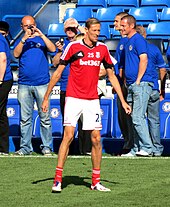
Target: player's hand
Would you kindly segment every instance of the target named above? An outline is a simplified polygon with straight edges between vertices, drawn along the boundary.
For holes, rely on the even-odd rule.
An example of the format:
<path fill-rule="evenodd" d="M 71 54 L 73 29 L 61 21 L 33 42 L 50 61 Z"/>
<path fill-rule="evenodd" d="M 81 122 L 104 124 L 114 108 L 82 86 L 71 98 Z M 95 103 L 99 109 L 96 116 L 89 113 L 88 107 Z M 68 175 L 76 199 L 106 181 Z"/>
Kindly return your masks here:
<path fill-rule="evenodd" d="M 127 114 L 131 114 L 132 111 L 131 106 L 129 106 L 125 101 L 122 105 L 126 113 Z"/>
<path fill-rule="evenodd" d="M 49 106 L 48 102 L 48 98 L 47 100 L 43 100 L 42 106 L 41 107 L 43 112 L 46 113 L 48 110 L 48 104 Z"/>

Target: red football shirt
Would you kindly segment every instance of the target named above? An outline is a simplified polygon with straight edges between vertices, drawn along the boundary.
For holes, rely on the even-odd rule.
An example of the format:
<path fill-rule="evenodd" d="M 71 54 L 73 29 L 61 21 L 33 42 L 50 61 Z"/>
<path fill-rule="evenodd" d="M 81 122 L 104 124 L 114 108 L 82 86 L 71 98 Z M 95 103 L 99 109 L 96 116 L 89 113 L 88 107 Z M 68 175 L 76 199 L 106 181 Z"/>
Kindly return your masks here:
<path fill-rule="evenodd" d="M 68 78 L 68 83 L 66 91 L 66 95 L 67 97 L 71 97 L 83 99 L 98 99 L 97 84 L 98 84 L 100 65 L 102 62 L 104 65 L 105 69 L 114 67 L 107 47 L 104 43 L 98 42 L 93 47 L 89 47 L 89 46 L 85 44 L 83 40 L 73 42 L 69 43 L 64 52 L 61 58 L 60 64 L 65 64 L 65 65 L 70 63 L 70 74 Z"/>

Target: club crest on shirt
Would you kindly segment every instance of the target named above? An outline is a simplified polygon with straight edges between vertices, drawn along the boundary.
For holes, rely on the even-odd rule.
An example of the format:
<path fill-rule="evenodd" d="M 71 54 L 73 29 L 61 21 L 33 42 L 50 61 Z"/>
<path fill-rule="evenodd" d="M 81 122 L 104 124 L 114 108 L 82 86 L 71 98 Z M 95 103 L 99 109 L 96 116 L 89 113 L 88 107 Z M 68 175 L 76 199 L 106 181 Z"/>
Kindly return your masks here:
<path fill-rule="evenodd" d="M 124 47 L 122 43 L 119 48 L 121 50 L 123 50 Z"/>
<path fill-rule="evenodd" d="M 133 47 L 131 44 L 129 47 L 129 51 L 130 51 L 134 48 Z"/>
<path fill-rule="evenodd" d="M 100 52 L 96 52 L 96 58 L 100 58 Z"/>
<path fill-rule="evenodd" d="M 162 110 L 165 112 L 170 112 L 170 102 L 165 102 L 162 107 Z"/>
<path fill-rule="evenodd" d="M 41 45 L 42 44 L 38 43 L 36 45 L 37 48 L 41 47 Z"/>

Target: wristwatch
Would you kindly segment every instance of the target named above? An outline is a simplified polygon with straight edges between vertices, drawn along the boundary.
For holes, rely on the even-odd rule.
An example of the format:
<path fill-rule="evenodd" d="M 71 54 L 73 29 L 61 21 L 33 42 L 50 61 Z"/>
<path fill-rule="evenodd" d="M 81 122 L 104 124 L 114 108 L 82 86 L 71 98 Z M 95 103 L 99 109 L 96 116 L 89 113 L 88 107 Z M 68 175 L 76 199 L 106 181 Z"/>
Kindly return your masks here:
<path fill-rule="evenodd" d="M 24 44 L 25 42 L 25 40 L 21 39 L 21 43 Z"/>

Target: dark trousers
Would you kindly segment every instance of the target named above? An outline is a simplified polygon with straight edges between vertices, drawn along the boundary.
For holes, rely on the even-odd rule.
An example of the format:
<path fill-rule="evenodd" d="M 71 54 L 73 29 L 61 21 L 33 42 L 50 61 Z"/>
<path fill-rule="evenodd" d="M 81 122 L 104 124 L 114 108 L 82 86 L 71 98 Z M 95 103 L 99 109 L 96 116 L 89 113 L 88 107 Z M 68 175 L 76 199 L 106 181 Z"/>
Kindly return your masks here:
<path fill-rule="evenodd" d="M 91 131 L 86 130 L 82 130 L 82 122 L 80 118 L 78 121 L 78 136 L 79 146 L 79 150 L 80 154 L 85 154 L 89 152 L 91 152 L 91 145 L 92 147 L 91 140 Z M 64 111 L 65 101 L 66 93 L 65 91 L 61 91 L 60 94 L 60 106 L 62 117 L 62 121 L 64 121 Z M 64 132 L 64 128 L 63 126 L 63 130 Z"/>
<path fill-rule="evenodd" d="M 6 111 L 7 101 L 8 99 L 8 95 L 11 89 L 13 82 L 12 80 L 11 80 L 3 82 L 0 86 L 0 152 L 8 153 L 9 151 L 9 126 L 8 119 Z"/>

